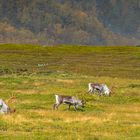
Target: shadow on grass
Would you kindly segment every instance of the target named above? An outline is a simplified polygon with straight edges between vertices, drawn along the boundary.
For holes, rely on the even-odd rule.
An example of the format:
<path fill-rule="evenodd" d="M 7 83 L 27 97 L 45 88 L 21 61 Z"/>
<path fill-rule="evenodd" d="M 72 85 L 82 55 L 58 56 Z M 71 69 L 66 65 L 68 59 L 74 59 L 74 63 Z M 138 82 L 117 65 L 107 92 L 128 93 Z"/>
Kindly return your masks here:
<path fill-rule="evenodd" d="M 140 88 L 140 84 L 129 84 L 128 87 L 131 88 Z"/>

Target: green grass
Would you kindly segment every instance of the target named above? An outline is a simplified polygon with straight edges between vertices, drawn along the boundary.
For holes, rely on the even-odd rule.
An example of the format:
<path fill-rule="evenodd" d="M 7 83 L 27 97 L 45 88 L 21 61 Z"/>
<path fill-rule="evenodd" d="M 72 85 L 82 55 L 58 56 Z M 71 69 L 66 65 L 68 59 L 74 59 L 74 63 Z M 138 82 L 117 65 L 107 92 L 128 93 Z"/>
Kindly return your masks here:
<path fill-rule="evenodd" d="M 95 47 L 73 46 L 65 46 L 49 47 L 43 48 L 39 46 L 25 45 L 8 45 L 0 45 L 0 62 L 1 66 L 0 87 L 0 98 L 3 98 L 7 102 L 11 96 L 17 97 L 9 105 L 17 110 L 14 114 L 0 115 L 0 139 L 5 140 L 23 140 L 27 139 L 32 140 L 62 140 L 120 140 L 124 139 L 129 140 L 140 140 L 140 69 L 140 48 L 136 47 Z M 67 111 L 66 105 L 59 106 L 59 110 L 55 111 L 52 110 L 52 106 L 55 102 L 54 94 L 58 93 L 66 95 L 73 95 L 85 100 L 86 100 L 86 108 L 80 108 L 76 113 L 72 107 L 70 111 Z M 106 83 L 111 88 L 113 92 L 110 97 L 101 96 L 90 94 L 92 95 L 87 94 L 87 83 L 92 82 Z M 47 64 L 43 65 L 38 67 L 38 64 Z M 22 70 L 27 69 L 26 72 Z"/>
<path fill-rule="evenodd" d="M 73 46 L 66 46 L 48 47 L 44 47 L 28 45 L 12 45 L 8 44 L 6 45 L 0 45 L 0 63 L 2 64 L 0 67 L 0 74 L 26 74 L 47 74 L 45 75 L 52 73 L 76 73 L 84 75 L 105 76 L 117 77 L 128 78 L 136 78 L 140 77 L 140 68 L 139 70 L 140 64 L 139 65 L 140 55 L 140 49 L 137 47 L 95 47 Z"/>

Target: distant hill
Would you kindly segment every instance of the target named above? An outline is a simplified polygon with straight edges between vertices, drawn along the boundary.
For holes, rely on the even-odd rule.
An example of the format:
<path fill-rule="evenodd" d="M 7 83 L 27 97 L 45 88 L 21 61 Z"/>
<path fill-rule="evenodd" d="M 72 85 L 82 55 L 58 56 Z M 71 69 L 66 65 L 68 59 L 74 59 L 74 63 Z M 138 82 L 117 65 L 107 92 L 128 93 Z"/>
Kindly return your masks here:
<path fill-rule="evenodd" d="M 92 45 L 139 45 L 140 43 L 140 0 L 87 0 L 89 1 L 83 0 L 29 0 L 0 0 L 0 43 L 11 43 L 34 44 L 52 45 L 61 44 L 69 44 Z"/>

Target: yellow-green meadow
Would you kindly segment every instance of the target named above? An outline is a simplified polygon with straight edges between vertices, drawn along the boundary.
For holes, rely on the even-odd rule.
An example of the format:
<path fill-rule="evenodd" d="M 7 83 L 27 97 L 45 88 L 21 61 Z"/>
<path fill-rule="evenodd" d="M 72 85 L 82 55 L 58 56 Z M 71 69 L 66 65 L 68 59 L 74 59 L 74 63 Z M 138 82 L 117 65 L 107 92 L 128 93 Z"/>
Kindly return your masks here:
<path fill-rule="evenodd" d="M 15 108 L 16 112 L 12 114 L 0 114 L 0 139 L 5 140 L 27 140 L 25 139 L 34 140 L 140 140 L 140 47 L 103 47 L 81 46 L 50 46 L 46 47 L 27 45 L 21 45 L 7 44 L 5 45 L 0 45 L 0 98 L 2 98 L 6 103 L 10 97 L 16 97 L 9 104 L 10 108 Z M 66 105 L 61 105 L 58 110 L 52 110 L 52 106 L 55 102 L 55 94 L 71 95 L 87 101 L 84 109 L 79 107 L 77 113 L 72 106 L 69 112 Z M 87 91 L 89 82 L 106 83 L 112 91 L 111 97 L 103 96 L 99 96 L 96 94 L 88 94 Z"/>

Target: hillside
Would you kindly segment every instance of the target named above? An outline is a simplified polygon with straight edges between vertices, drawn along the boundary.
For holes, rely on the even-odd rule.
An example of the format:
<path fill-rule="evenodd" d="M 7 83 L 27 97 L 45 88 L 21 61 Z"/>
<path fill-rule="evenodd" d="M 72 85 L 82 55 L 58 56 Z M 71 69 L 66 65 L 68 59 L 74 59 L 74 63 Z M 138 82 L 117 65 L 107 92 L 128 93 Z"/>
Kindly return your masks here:
<path fill-rule="evenodd" d="M 81 0 L 71 0 L 67 1 L 63 0 L 23 0 L 0 0 L 0 43 L 11 43 L 34 44 L 52 45 L 61 44 L 69 44 L 92 45 L 139 45 L 140 43 L 140 0 L 103 0 L 102 1 L 96 0 L 87 0 L 89 1 Z"/>

